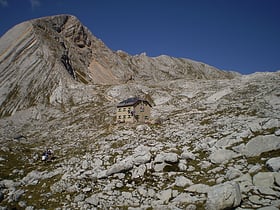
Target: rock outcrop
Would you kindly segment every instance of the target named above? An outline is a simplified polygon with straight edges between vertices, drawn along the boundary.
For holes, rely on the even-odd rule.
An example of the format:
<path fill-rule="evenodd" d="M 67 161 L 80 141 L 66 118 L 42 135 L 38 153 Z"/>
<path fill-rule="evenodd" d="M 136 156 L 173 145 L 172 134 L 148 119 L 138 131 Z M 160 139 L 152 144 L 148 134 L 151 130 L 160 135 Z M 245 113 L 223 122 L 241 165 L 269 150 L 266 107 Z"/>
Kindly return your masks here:
<path fill-rule="evenodd" d="M 230 183 L 225 183 L 211 187 L 208 193 L 208 196 L 206 204 L 206 209 L 211 210 L 216 210 L 231 209 L 240 205 L 241 201 L 241 194 L 240 189 L 238 183 L 232 182 L 233 183 L 229 182 Z"/>
<path fill-rule="evenodd" d="M 280 157 L 277 157 L 269 159 L 266 163 L 266 167 L 267 166 L 269 170 L 277 172 L 280 172 Z"/>

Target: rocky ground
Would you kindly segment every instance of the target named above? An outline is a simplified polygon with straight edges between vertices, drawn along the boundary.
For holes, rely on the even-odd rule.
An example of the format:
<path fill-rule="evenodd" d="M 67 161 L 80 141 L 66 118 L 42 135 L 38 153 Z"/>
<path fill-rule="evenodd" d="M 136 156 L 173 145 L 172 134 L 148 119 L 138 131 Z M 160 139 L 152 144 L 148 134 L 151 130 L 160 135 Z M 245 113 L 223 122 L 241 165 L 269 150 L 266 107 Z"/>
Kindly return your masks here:
<path fill-rule="evenodd" d="M 12 117 L 0 118 L 0 209 L 185 209 L 223 209 L 227 208 L 246 209 L 280 209 L 280 201 L 280 72 L 274 73 L 258 73 L 226 80 L 189 80 L 181 79 L 154 84 L 146 83 L 131 83 L 120 85 L 102 85 L 74 86 L 67 90 L 71 96 L 66 103 L 60 103 L 35 106 L 25 110 L 16 112 Z M 149 93 L 155 103 L 152 113 L 153 121 L 148 124 L 115 124 L 115 103 L 127 97 Z M 41 161 L 41 154 L 47 148 L 54 150 L 54 160 L 46 162 Z"/>

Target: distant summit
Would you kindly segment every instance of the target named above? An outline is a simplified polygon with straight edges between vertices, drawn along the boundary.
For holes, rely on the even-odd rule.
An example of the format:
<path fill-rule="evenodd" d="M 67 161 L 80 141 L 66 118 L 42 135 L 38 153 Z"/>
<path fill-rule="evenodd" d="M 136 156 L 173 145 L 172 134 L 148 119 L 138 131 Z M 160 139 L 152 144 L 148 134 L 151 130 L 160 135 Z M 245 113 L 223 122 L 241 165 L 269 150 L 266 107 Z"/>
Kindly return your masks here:
<path fill-rule="evenodd" d="M 222 71 L 206 64 L 201 63 L 186 59 L 169 57 L 164 55 L 153 58 L 149 57 L 144 54 L 132 56 L 122 51 L 113 52 L 99 39 L 94 36 L 77 18 L 71 15 L 56 15 L 58 16 L 45 17 L 24 22 L 15 26 L 3 35 L 0 40 L 0 116 L 10 115 L 16 111 L 38 104 L 38 103 L 49 104 L 55 101 L 63 101 L 62 90 L 73 83 L 82 84 L 118 84 L 137 81 L 154 82 L 184 78 L 187 79 L 226 79 L 235 77 L 235 73 Z"/>

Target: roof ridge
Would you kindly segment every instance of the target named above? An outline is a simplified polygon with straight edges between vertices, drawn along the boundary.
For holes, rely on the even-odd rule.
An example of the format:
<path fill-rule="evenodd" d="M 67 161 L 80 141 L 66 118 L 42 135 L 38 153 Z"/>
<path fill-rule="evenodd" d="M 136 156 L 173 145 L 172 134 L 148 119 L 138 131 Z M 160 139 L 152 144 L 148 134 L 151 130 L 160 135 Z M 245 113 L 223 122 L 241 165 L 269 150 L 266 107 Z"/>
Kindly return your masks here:
<path fill-rule="evenodd" d="M 119 103 L 118 103 L 117 107 L 129 106 L 133 106 L 134 105 L 138 102 L 140 101 L 147 102 L 151 107 L 151 105 L 148 100 L 138 97 L 129 97 L 131 98 L 127 98 L 127 99 L 122 101 Z"/>

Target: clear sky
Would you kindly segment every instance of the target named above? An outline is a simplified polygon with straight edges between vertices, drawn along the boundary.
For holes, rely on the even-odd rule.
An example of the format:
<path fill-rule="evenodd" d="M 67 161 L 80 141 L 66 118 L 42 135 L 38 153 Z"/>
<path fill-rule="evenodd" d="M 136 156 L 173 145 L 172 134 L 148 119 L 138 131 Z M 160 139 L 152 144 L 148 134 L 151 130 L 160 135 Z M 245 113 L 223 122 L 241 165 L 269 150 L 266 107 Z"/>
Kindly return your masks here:
<path fill-rule="evenodd" d="M 187 58 L 203 62 L 224 70 L 234 70 L 246 74 L 258 71 L 273 71 L 280 70 L 280 0 L 78 0 L 0 0 L 0 32 L 1 36 L 14 25 L 29 19 L 45 16 L 61 14 L 70 14 L 74 15 L 112 50 L 123 50 L 132 55 L 139 54 L 143 52 L 152 57 L 163 54 L 175 57 Z"/>

